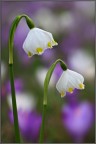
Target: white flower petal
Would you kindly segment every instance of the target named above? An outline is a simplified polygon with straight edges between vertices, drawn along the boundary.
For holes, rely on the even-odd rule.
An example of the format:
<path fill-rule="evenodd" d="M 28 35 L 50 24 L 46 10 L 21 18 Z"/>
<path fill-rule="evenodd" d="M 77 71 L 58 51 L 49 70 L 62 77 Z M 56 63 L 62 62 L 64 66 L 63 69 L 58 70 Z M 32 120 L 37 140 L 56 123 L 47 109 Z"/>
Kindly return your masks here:
<path fill-rule="evenodd" d="M 31 30 L 30 30 L 26 39 L 23 45 L 24 50 L 27 50 L 27 53 L 29 51 L 33 54 L 37 54 L 36 49 L 36 48 L 40 48 L 44 49 L 45 47 L 45 42 L 44 35 L 41 33 L 36 32 L 38 31 L 34 31 L 33 29 Z M 43 37 L 42 38 L 42 39 L 39 38 Z"/>
<path fill-rule="evenodd" d="M 36 54 L 38 54 L 39 55 L 43 53 L 45 49 L 49 48 L 53 48 L 51 47 L 58 44 L 54 41 L 52 34 L 48 32 L 38 28 L 34 28 L 30 30 L 23 44 L 23 48 L 28 55 L 30 56 Z"/>
<path fill-rule="evenodd" d="M 68 71 L 69 75 L 73 77 L 78 79 L 79 78 L 81 82 L 84 82 L 84 77 L 80 74 L 71 70 L 68 69 Z"/>
<path fill-rule="evenodd" d="M 61 93 L 61 92 L 66 90 L 68 79 L 66 71 L 64 71 L 58 81 L 56 85 L 57 90 Z"/>

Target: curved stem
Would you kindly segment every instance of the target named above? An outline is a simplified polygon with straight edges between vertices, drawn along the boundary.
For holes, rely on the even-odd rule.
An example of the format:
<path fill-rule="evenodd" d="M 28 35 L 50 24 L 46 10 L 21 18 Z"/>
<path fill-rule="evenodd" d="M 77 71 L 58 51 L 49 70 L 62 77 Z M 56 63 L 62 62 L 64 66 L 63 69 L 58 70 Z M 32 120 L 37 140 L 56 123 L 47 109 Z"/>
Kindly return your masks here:
<path fill-rule="evenodd" d="M 11 89 L 12 99 L 13 114 L 14 120 L 14 124 L 15 132 L 16 142 L 19 142 L 20 144 L 20 134 L 19 130 L 18 117 L 17 110 L 16 99 L 15 92 L 14 81 L 13 66 L 13 49 L 14 35 L 17 27 L 21 19 L 21 18 L 25 17 L 27 23 L 30 29 L 34 27 L 34 24 L 32 20 L 26 15 L 19 15 L 21 16 L 17 16 L 13 22 L 10 30 L 9 39 L 9 64 L 10 78 Z"/>
<path fill-rule="evenodd" d="M 43 142 L 44 134 L 44 130 L 45 120 L 45 116 L 47 104 L 47 98 L 48 86 L 53 72 L 58 62 L 59 64 L 59 61 L 62 68 L 64 71 L 67 70 L 67 67 L 65 63 L 60 59 L 57 60 L 52 64 L 47 73 L 46 76 L 44 83 L 44 91 L 43 104 L 43 110 L 42 119 L 42 123 L 40 133 L 40 137 L 39 142 L 42 143 Z"/>
<path fill-rule="evenodd" d="M 20 21 L 23 17 L 25 18 L 28 25 L 30 29 L 34 28 L 34 24 L 32 20 L 26 15 L 22 14 L 24 15 L 20 15 L 15 18 L 13 22 L 10 30 L 9 39 L 9 64 L 12 64 L 13 62 L 13 48 L 14 36 L 16 29 Z"/>
<path fill-rule="evenodd" d="M 44 135 L 44 125 L 45 119 L 46 109 L 47 105 L 43 105 L 43 109 L 42 118 L 42 124 L 40 132 L 40 137 L 39 142 L 42 143 L 43 143 Z"/>
<path fill-rule="evenodd" d="M 43 104 L 47 105 L 47 98 L 48 86 L 53 72 L 57 64 L 60 63 L 61 67 L 64 71 L 67 70 L 67 67 L 65 63 L 60 59 L 57 60 L 52 64 L 47 73 L 46 76 L 44 83 L 44 95 Z"/>

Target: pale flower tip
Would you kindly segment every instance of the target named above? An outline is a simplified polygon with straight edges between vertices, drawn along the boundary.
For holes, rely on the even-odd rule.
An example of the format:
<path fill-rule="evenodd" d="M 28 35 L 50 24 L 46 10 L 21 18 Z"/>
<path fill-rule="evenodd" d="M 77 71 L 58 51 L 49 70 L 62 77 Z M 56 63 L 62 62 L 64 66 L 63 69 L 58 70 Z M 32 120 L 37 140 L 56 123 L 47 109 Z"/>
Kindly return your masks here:
<path fill-rule="evenodd" d="M 74 88 L 73 90 L 73 88 L 69 88 L 68 91 L 68 92 L 73 93 Z"/>
<path fill-rule="evenodd" d="M 82 89 L 86 88 L 85 87 L 85 86 L 82 82 L 80 85 L 79 83 L 79 88 Z"/>
<path fill-rule="evenodd" d="M 28 53 L 28 57 L 32 57 L 33 55 L 29 50 Z"/>
<path fill-rule="evenodd" d="M 55 45 L 59 45 L 58 44 L 55 40 Z"/>
<path fill-rule="evenodd" d="M 58 43 L 54 40 L 52 41 L 53 45 L 58 45 Z"/>
<path fill-rule="evenodd" d="M 39 47 L 41 48 L 37 48 L 36 51 L 38 54 L 42 54 L 43 52 L 43 48 Z"/>

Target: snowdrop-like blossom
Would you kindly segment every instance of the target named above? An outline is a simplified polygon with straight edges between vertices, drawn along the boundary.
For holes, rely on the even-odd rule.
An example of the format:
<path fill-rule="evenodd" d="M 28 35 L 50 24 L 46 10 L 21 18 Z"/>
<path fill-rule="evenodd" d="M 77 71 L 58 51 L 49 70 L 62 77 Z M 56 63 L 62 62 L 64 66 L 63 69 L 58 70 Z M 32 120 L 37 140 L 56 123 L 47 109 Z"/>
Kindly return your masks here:
<path fill-rule="evenodd" d="M 80 89 L 84 89 L 84 83 L 83 85 L 84 79 L 84 77 L 80 74 L 71 70 L 67 69 L 65 72 L 64 70 L 56 85 L 57 90 L 60 92 L 62 98 L 63 97 L 67 94 L 65 93 L 68 92 L 73 93 L 73 91 L 75 88 Z"/>
<path fill-rule="evenodd" d="M 29 57 L 30 57 L 35 54 L 40 55 L 44 52 L 44 50 L 48 48 L 52 48 L 53 46 L 57 45 L 57 42 L 55 42 L 51 33 L 35 27 L 36 28 L 31 29 L 28 34 L 23 44 L 23 48 L 25 52 L 26 52 Z"/>
<path fill-rule="evenodd" d="M 33 98 L 30 94 L 19 92 L 18 93 L 17 91 L 16 96 L 17 110 L 30 111 L 34 109 L 36 104 L 36 102 L 34 98 L 34 96 Z M 12 109 L 12 100 L 11 95 L 10 93 L 7 97 L 7 99 L 10 109 Z"/>

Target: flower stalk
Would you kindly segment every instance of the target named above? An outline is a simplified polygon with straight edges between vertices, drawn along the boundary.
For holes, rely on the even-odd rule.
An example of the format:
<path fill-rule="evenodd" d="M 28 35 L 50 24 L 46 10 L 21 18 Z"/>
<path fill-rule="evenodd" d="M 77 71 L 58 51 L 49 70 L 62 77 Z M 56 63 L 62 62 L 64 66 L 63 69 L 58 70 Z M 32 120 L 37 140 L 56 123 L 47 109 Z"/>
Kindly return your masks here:
<path fill-rule="evenodd" d="M 14 83 L 14 79 L 13 68 L 12 64 L 9 64 L 10 78 L 11 89 L 12 99 L 13 115 L 14 115 L 14 124 L 15 132 L 16 142 L 20 142 L 20 135 L 19 128 L 18 119 L 17 110 L 16 101 L 15 92 Z"/>
<path fill-rule="evenodd" d="M 9 39 L 9 64 L 13 64 L 13 50 L 14 36 L 15 32 L 18 25 L 21 19 L 24 17 L 26 20 L 28 27 L 31 29 L 35 27 L 33 22 L 28 16 L 23 14 L 24 15 L 20 15 L 15 18 L 13 22 L 10 30 Z"/>
<path fill-rule="evenodd" d="M 27 24 L 30 29 L 34 28 L 34 24 L 32 20 L 26 15 L 22 14 L 24 15 L 20 15 L 15 18 L 13 22 L 10 30 L 9 39 L 9 64 L 10 78 L 11 89 L 12 99 L 13 114 L 14 118 L 14 126 L 15 132 L 16 142 L 20 143 L 20 134 L 19 130 L 18 117 L 17 110 L 16 99 L 15 92 L 14 81 L 13 66 L 13 50 L 14 36 L 16 29 L 20 21 L 23 17 L 26 19 Z"/>
<path fill-rule="evenodd" d="M 40 134 L 39 142 L 42 143 L 43 143 L 44 136 L 44 132 L 45 118 L 46 111 L 47 105 L 47 95 L 49 83 L 53 72 L 58 62 L 59 63 L 60 63 L 61 66 L 64 71 L 67 70 L 67 67 L 65 63 L 60 59 L 57 60 L 52 64 L 47 73 L 46 76 L 44 83 L 44 91 L 43 104 L 43 108 L 42 121 L 41 129 Z"/>

